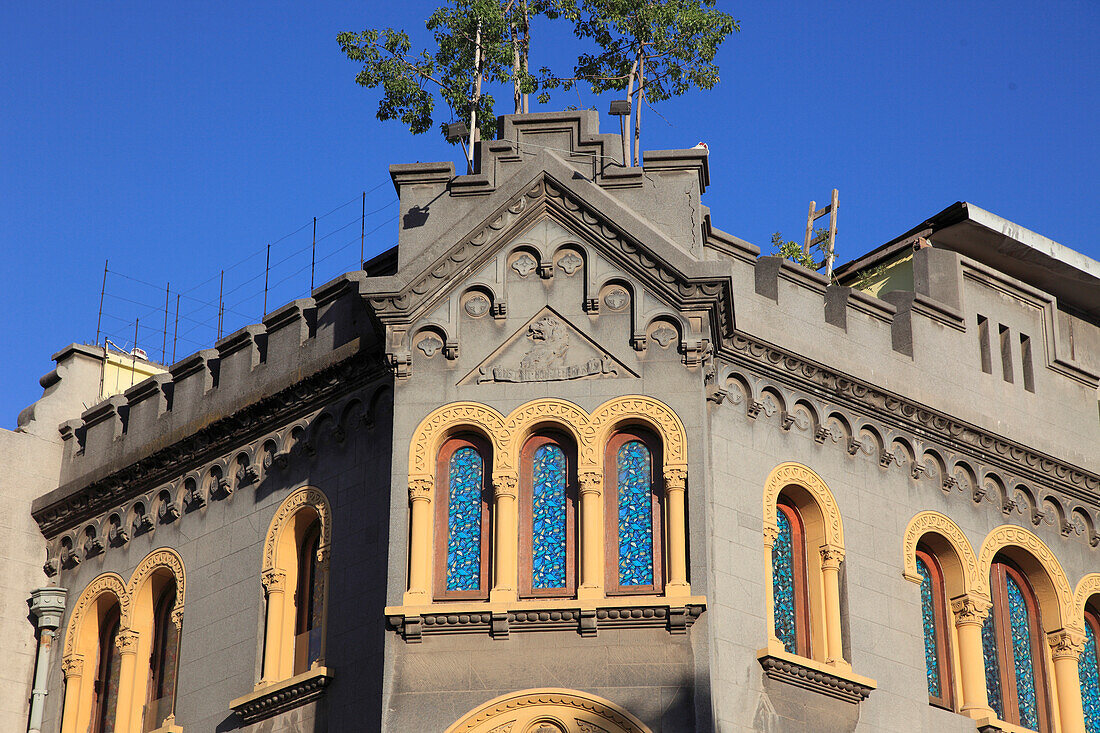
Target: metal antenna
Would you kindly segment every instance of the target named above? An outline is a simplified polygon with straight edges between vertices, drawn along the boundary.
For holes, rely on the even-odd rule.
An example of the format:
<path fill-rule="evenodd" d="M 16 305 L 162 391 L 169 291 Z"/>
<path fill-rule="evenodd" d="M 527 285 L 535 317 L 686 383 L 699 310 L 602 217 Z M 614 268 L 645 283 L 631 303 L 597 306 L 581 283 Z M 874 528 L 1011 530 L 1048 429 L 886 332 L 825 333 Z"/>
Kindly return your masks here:
<path fill-rule="evenodd" d="M 218 316 L 217 337 L 220 341 L 222 334 L 223 319 L 224 309 L 223 297 L 224 275 L 224 270 L 221 270 L 219 288 L 219 305 Z"/>
<path fill-rule="evenodd" d="M 266 316 L 266 311 L 268 295 L 268 287 L 270 263 L 270 253 L 271 245 L 267 244 L 267 251 L 265 267 L 265 279 L 264 292 L 263 311 L 263 315 Z"/>
<path fill-rule="evenodd" d="M 311 276 L 310 293 L 312 293 L 314 286 L 315 265 L 316 227 L 317 218 L 313 217 L 313 242 L 311 256 Z"/>
<path fill-rule="evenodd" d="M 180 294 L 177 294 L 177 297 L 175 309 L 175 322 L 173 336 L 173 355 L 172 362 L 175 363 L 178 331 L 179 314 Z"/>
<path fill-rule="evenodd" d="M 365 225 L 365 192 L 363 192 L 362 197 L 361 235 L 361 239 L 360 256 L 359 260 L 361 269 L 364 257 L 364 247 Z"/>
<path fill-rule="evenodd" d="M 162 344 L 162 364 L 166 357 L 166 343 L 167 333 L 168 315 L 170 292 L 170 282 L 166 284 L 166 298 L 164 312 L 164 324 Z"/>
<path fill-rule="evenodd" d="M 97 318 L 97 331 L 94 344 L 98 345 L 98 341 L 101 331 L 101 322 L 104 298 L 108 267 L 108 261 L 106 258 L 105 261 L 101 291 L 101 295 L 99 303 L 99 312 Z"/>

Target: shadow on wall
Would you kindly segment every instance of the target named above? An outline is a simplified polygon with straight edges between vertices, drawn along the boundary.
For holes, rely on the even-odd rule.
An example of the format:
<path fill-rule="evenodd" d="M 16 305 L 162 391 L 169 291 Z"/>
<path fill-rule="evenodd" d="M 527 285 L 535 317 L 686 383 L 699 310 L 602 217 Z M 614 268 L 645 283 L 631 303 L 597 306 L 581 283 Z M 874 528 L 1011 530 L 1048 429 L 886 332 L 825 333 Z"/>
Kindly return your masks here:
<path fill-rule="evenodd" d="M 761 672 L 764 692 L 760 697 L 753 720 L 753 730 L 762 733 L 792 733 L 796 731 L 828 731 L 832 733 L 847 733 L 855 730 L 859 720 L 859 705 L 799 689 L 783 682 L 770 679 Z"/>

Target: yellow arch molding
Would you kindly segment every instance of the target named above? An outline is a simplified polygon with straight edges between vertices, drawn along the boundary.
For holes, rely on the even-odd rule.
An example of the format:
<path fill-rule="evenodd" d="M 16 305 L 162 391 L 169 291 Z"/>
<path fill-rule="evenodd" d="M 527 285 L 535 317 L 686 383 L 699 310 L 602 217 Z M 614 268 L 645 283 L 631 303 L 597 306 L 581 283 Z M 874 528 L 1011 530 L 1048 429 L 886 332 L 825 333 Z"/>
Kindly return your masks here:
<path fill-rule="evenodd" d="M 261 577 L 267 602 L 261 686 L 277 683 L 292 676 L 294 669 L 294 620 L 297 615 L 296 594 L 293 586 L 298 575 L 298 544 L 300 537 L 312 522 L 312 517 L 301 512 L 307 509 L 312 510 L 320 524 L 317 554 L 319 581 L 321 585 L 321 637 L 318 663 L 323 665 L 325 656 L 328 585 L 327 572 L 332 529 L 331 505 L 323 491 L 307 485 L 296 490 L 286 497 L 275 511 L 265 538 Z"/>
<path fill-rule="evenodd" d="M 998 552 L 1020 548 L 1043 568 L 1043 574 L 1029 573 L 1029 577 L 1039 598 L 1047 631 L 1053 631 L 1065 626 L 1079 631 L 1081 625 L 1076 622 L 1074 611 L 1074 595 L 1064 571 L 1051 550 L 1038 536 L 1026 529 L 1015 525 L 1002 525 L 992 530 L 983 542 L 978 558 L 978 576 L 975 580 L 975 591 L 986 597 L 990 596 L 989 577 L 992 561 Z M 1050 610 L 1056 611 L 1056 618 L 1051 618 Z"/>
<path fill-rule="evenodd" d="M 1074 595 L 1074 619 L 1083 625 L 1084 621 L 1084 615 L 1089 598 L 1096 594 L 1100 594 L 1100 573 L 1088 573 L 1078 583 Z"/>
<path fill-rule="evenodd" d="M 104 596 L 110 596 L 119 606 L 120 618 L 129 612 L 129 600 L 122 577 L 114 573 L 105 573 L 96 577 L 84 588 L 73 608 L 66 631 L 65 653 L 61 662 L 65 680 L 65 693 L 61 733 L 75 733 L 88 727 L 92 712 L 88 704 L 92 697 L 94 680 L 94 668 L 97 658 L 100 631 L 98 622 L 90 627 L 85 622 L 89 612 Z M 90 665 L 87 676 L 84 673 L 85 660 Z"/>
<path fill-rule="evenodd" d="M 777 466 L 766 479 L 763 500 L 763 516 L 765 531 L 771 528 L 777 528 L 777 501 L 783 489 L 792 485 L 800 486 L 811 494 L 824 518 L 824 537 L 827 544 L 840 548 L 844 547 L 843 529 L 840 511 L 832 494 L 823 480 L 813 470 L 802 464 L 795 462 L 786 462 Z"/>
<path fill-rule="evenodd" d="M 493 466 L 497 471 L 512 468 L 505 453 L 503 439 L 505 435 L 504 418 L 498 411 L 486 405 L 469 401 L 452 403 L 436 409 L 423 419 L 414 431 L 410 449 L 409 470 L 410 479 L 434 475 L 434 460 L 440 444 L 458 428 L 478 429 L 493 446 Z"/>
<path fill-rule="evenodd" d="M 625 709 L 605 699 L 575 690 L 551 688 L 525 690 L 500 696 L 470 711 L 463 718 L 446 729 L 445 733 L 490 733 L 495 730 L 506 730 L 512 733 L 525 733 L 541 722 L 563 733 L 574 733 L 592 729 L 614 733 L 652 733 L 651 729 Z"/>
<path fill-rule="evenodd" d="M 502 436 L 506 439 L 505 452 L 512 460 L 512 466 L 518 465 L 518 456 L 524 441 L 535 431 L 544 427 L 557 427 L 570 435 L 579 447 L 585 442 L 586 430 L 590 424 L 589 416 L 582 408 L 571 402 L 555 398 L 546 398 L 530 401 L 513 410 L 504 421 Z"/>
<path fill-rule="evenodd" d="M 663 440 L 665 467 L 686 467 L 687 459 L 686 433 L 682 422 L 672 409 L 658 400 L 642 395 L 630 395 L 609 400 L 598 407 L 591 415 L 586 438 L 582 452 L 582 462 L 601 463 L 598 456 L 612 431 L 625 424 L 642 423 L 652 428 Z M 590 451 L 586 456 L 583 451 Z"/>
<path fill-rule="evenodd" d="M 949 544 L 955 555 L 954 559 L 961 567 L 962 592 L 970 592 L 974 586 L 978 575 L 978 564 L 974 551 L 961 528 L 947 516 L 935 511 L 922 511 L 913 517 L 906 528 L 903 537 L 903 576 L 909 581 L 920 584 L 921 580 L 916 563 L 916 551 L 918 543 L 926 534 L 933 533 L 941 537 Z"/>
<path fill-rule="evenodd" d="M 89 607 L 101 595 L 105 593 L 113 593 L 120 607 L 120 617 L 129 617 L 129 597 L 126 590 L 126 584 L 118 574 L 110 572 L 99 575 L 95 578 L 84 588 L 72 610 L 66 632 L 65 656 L 75 653 L 76 633 Z"/>

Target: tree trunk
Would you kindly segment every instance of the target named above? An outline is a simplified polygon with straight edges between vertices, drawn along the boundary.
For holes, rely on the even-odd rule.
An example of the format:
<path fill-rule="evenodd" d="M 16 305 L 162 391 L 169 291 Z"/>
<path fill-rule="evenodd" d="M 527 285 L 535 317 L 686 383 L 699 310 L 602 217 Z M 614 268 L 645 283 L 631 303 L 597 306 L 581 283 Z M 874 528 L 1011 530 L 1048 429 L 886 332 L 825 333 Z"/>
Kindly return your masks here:
<path fill-rule="evenodd" d="M 639 81 L 637 105 L 634 133 L 634 165 L 638 167 L 641 163 L 640 136 L 642 104 L 644 97 L 644 86 L 645 82 L 644 71 L 644 63 L 645 57 L 639 52 L 638 69 L 638 77 Z"/>
<path fill-rule="evenodd" d="M 521 0 L 521 10 L 523 19 L 522 30 L 522 69 L 525 79 L 527 75 L 529 67 L 529 59 L 530 41 L 529 37 L 530 31 L 529 11 L 528 7 L 527 0 Z M 522 112 L 525 113 L 529 112 L 529 96 L 526 92 L 522 92 Z"/>
<path fill-rule="evenodd" d="M 635 76 L 638 66 L 637 58 L 632 66 L 628 76 L 627 97 L 628 105 L 630 105 L 631 114 L 627 116 L 627 123 L 633 115 L 634 89 L 634 84 Z M 629 125 L 622 125 L 623 166 L 631 167 L 631 156 L 629 152 L 628 134 L 627 132 Z"/>
<path fill-rule="evenodd" d="M 479 133 L 477 123 L 478 111 L 480 99 L 482 79 L 481 27 L 479 20 L 475 37 L 475 53 L 474 57 L 475 75 L 475 85 L 470 107 L 469 144 L 467 153 L 468 173 L 473 173 L 474 147 L 479 138 Z"/>
<path fill-rule="evenodd" d="M 519 35 L 517 31 L 517 25 L 514 14 L 509 18 L 509 25 L 510 37 L 513 54 L 513 82 L 514 114 L 520 114 L 523 110 L 523 103 L 520 80 L 521 74 L 521 56 Z"/>

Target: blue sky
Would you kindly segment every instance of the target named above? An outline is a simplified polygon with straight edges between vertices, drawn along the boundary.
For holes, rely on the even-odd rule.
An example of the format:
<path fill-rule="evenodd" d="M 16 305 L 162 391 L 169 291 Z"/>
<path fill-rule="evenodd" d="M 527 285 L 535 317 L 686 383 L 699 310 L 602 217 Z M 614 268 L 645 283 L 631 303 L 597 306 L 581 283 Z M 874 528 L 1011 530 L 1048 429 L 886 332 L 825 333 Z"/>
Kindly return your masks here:
<path fill-rule="evenodd" d="M 272 242 L 269 308 L 308 293 L 312 217 L 318 216 L 317 283 L 358 266 L 361 192 L 367 191 L 366 257 L 395 242 L 397 207 L 386 169 L 390 163 L 461 158 L 434 133 L 413 137 L 397 123 L 376 121 L 377 93 L 354 85 L 355 66 L 338 51 L 336 33 L 376 25 L 404 26 L 423 40 L 423 21 L 433 6 L 421 3 L 321 2 L 61 3 L 48 0 L 0 6 L 0 240 L 8 315 L 0 326 L 7 358 L 0 362 L 0 426 L 14 428 L 17 412 L 40 396 L 37 378 L 51 369 L 50 355 L 72 341 L 93 342 L 105 258 L 111 260 L 102 329 L 120 346 L 132 346 L 135 319 L 140 319 L 138 344 L 156 358 L 171 357 L 172 324 L 163 344 L 165 285 L 182 294 L 177 359 L 216 340 L 219 271 L 225 269 L 226 333 L 261 317 L 265 245 Z M 719 53 L 722 81 L 716 89 L 665 103 L 645 116 L 644 148 L 659 149 L 709 144 L 712 185 L 705 197 L 716 225 L 767 249 L 772 231 L 797 239 L 809 200 L 825 201 L 834 186 L 840 190 L 838 251 L 842 261 L 881 244 L 957 200 L 969 201 L 1096 258 L 1100 111 L 1100 2 L 789 2 L 719 3 L 742 23 Z M 567 63 L 576 46 L 564 31 L 534 27 L 532 66 Z M 578 104 L 606 110 L 608 97 L 560 93 L 546 109 Z"/>

